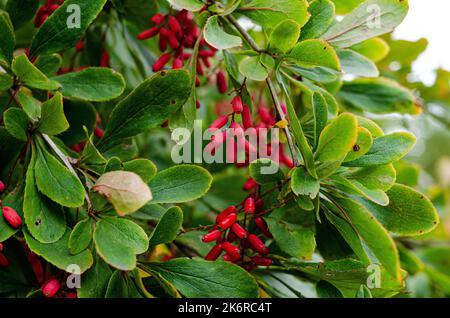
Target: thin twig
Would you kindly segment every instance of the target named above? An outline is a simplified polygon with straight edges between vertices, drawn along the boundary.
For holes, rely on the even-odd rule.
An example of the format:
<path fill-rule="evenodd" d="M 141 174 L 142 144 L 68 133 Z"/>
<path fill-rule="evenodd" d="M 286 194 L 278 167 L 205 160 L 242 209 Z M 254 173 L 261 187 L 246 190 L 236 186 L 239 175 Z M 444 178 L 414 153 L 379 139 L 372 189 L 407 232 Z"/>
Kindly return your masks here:
<path fill-rule="evenodd" d="M 258 52 L 263 52 L 263 51 L 248 33 L 238 22 L 233 16 L 229 15 L 227 17 L 228 21 L 232 24 L 243 37 L 253 50 L 257 51 Z"/>

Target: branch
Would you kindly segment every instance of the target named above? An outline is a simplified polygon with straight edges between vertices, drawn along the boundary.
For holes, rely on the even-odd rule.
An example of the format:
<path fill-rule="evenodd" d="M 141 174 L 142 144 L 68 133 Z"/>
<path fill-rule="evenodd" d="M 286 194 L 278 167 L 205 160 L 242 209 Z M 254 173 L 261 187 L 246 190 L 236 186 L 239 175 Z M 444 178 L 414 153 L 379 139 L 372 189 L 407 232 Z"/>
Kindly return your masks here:
<path fill-rule="evenodd" d="M 263 51 L 253 39 L 247 32 L 238 22 L 235 18 L 230 15 L 228 16 L 227 17 L 228 21 L 234 26 L 243 37 L 253 50 L 254 50 L 258 52 L 262 52 Z"/>

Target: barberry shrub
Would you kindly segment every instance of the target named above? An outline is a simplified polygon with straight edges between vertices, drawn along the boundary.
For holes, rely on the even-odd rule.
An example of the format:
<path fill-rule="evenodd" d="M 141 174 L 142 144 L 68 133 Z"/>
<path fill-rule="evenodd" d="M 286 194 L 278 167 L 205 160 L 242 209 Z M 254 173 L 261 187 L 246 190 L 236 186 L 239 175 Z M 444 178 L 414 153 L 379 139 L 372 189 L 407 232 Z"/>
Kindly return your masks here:
<path fill-rule="evenodd" d="M 429 198 L 395 177 L 405 174 L 400 163 L 417 142 L 415 136 L 405 131 L 386 133 L 369 116 L 375 114 L 421 114 L 420 99 L 406 87 L 380 75 L 378 65 L 389 53 L 388 35 L 407 15 L 408 0 L 333 1 L 329 0 L 227 0 L 217 1 L 185 0 L 47 0 L 0 0 L 0 124 L 0 295 L 24 297 L 317 297 L 388 297 L 407 294 L 406 277 L 422 271 L 449 296 L 449 271 L 428 264 L 444 262 L 444 250 L 417 255 L 413 239 L 437 229 L 440 218 Z M 214 135 L 203 147 L 213 154 L 230 141 L 226 163 L 172 162 L 170 132 L 182 128 L 193 131 L 198 118 Z M 281 146 L 275 150 L 268 139 L 257 146 L 242 136 L 230 137 L 226 129 L 242 130 L 279 127 Z M 250 156 L 259 146 L 278 153 L 277 159 L 257 155 L 252 161 Z M 243 162 L 238 162 L 236 144 L 243 144 Z M 268 166 L 276 167 L 274 174 L 263 173 Z"/>

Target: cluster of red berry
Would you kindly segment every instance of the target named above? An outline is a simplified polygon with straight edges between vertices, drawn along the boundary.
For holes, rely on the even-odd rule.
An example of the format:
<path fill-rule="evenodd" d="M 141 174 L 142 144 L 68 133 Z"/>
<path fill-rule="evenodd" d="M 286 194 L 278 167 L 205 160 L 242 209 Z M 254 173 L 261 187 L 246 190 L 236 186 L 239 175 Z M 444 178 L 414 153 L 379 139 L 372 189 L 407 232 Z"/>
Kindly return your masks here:
<path fill-rule="evenodd" d="M 253 194 L 245 199 L 241 209 L 239 209 L 235 206 L 230 206 L 217 215 L 216 219 L 216 223 L 209 232 L 209 233 L 203 236 L 202 241 L 205 243 L 216 241 L 216 244 L 204 258 L 211 261 L 215 260 L 224 252 L 223 259 L 227 261 L 239 264 L 249 271 L 256 266 L 268 266 L 272 265 L 272 259 L 265 257 L 269 252 L 269 250 L 260 237 L 249 232 L 249 228 L 251 228 L 251 222 L 246 222 L 252 220 L 257 229 L 267 238 L 272 238 L 266 222 L 257 214 L 263 211 L 263 202 L 261 198 L 255 199 Z M 238 216 L 243 212 L 244 216 L 243 220 L 238 220 Z M 232 244 L 238 240 L 238 244 Z"/>
<path fill-rule="evenodd" d="M 189 59 L 192 55 L 185 51 L 193 49 L 197 41 L 199 40 L 199 50 L 196 65 L 198 75 L 206 75 L 205 68 L 211 68 L 210 58 L 216 54 L 217 49 L 211 46 L 203 39 L 198 39 L 201 35 L 201 30 L 195 25 L 193 13 L 183 10 L 174 15 L 163 15 L 159 13 L 151 18 L 152 27 L 142 32 L 138 35 L 138 39 L 145 40 L 158 36 L 158 44 L 159 50 L 163 53 L 156 61 L 153 65 L 153 72 L 161 71 L 172 59 L 172 69 L 178 69 L 183 68 L 185 61 Z M 200 86 L 200 80 L 198 76 L 196 78 L 196 85 Z"/>

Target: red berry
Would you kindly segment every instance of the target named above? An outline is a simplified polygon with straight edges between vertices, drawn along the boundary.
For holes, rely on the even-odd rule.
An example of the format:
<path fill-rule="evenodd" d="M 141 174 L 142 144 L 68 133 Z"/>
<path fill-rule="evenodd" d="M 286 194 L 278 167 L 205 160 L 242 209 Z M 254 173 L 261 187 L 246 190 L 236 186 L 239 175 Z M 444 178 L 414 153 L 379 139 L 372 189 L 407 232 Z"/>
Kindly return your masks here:
<path fill-rule="evenodd" d="M 0 267 L 8 267 L 9 265 L 10 264 L 8 259 L 1 253 L 0 254 Z"/>
<path fill-rule="evenodd" d="M 242 120 L 243 126 L 246 130 L 247 129 L 253 126 L 251 114 L 250 108 L 246 105 L 244 103 L 243 107 L 242 116 Z"/>
<path fill-rule="evenodd" d="M 247 237 L 247 231 L 237 223 L 234 223 L 231 228 L 234 233 L 240 238 L 243 239 Z"/>
<path fill-rule="evenodd" d="M 199 75 L 203 75 L 205 74 L 204 69 L 201 63 L 200 64 L 200 60 L 197 60 L 197 66 L 196 64 L 197 72 Z"/>
<path fill-rule="evenodd" d="M 219 223 L 225 218 L 229 215 L 237 212 L 237 210 L 235 206 L 230 206 L 222 211 L 216 218 L 216 223 Z"/>
<path fill-rule="evenodd" d="M 0 182 L 0 193 L 4 191 L 6 188 L 5 184 L 1 181 Z"/>
<path fill-rule="evenodd" d="M 197 99 L 196 101 L 196 108 L 199 109 L 201 105 L 199 101 Z"/>
<path fill-rule="evenodd" d="M 163 28 L 161 28 L 158 43 L 159 50 L 162 52 L 165 52 L 167 48 L 167 31 Z"/>
<path fill-rule="evenodd" d="M 231 257 L 233 261 L 240 259 L 240 249 L 236 246 L 228 242 L 225 242 L 221 245 L 223 246 L 223 250 Z"/>
<path fill-rule="evenodd" d="M 2 212 L 3 212 L 3 216 L 8 223 L 14 228 L 18 228 L 22 225 L 22 221 L 20 217 L 14 209 L 10 207 L 6 206 L 4 206 Z"/>
<path fill-rule="evenodd" d="M 221 236 L 221 232 L 218 230 L 216 229 L 207 234 L 202 237 L 202 241 L 205 243 L 208 243 L 216 240 Z"/>
<path fill-rule="evenodd" d="M 104 133 L 104 131 L 100 128 L 96 127 L 94 130 L 94 135 L 99 139 L 101 139 L 103 137 Z"/>
<path fill-rule="evenodd" d="M 100 62 L 99 66 L 102 67 L 108 67 L 109 65 L 109 53 L 105 51 L 104 51 L 101 56 Z"/>
<path fill-rule="evenodd" d="M 228 116 L 224 115 L 221 115 L 210 125 L 208 129 L 212 132 L 213 132 L 217 129 L 219 129 L 226 125 L 228 122 Z"/>
<path fill-rule="evenodd" d="M 215 54 L 215 52 L 208 50 L 200 50 L 198 54 L 201 57 L 207 58 L 209 57 L 213 57 Z M 218 72 L 221 73 L 223 74 L 221 75 L 224 75 L 223 72 Z M 219 74 L 218 75 L 219 77 Z"/>
<path fill-rule="evenodd" d="M 250 234 L 247 239 L 250 246 L 254 251 L 259 253 L 263 255 L 267 255 L 269 252 L 269 250 L 261 240 L 259 237 L 253 234 Z"/>
<path fill-rule="evenodd" d="M 172 69 L 179 69 L 183 68 L 183 60 L 179 58 L 175 58 L 172 63 Z"/>
<path fill-rule="evenodd" d="M 167 53 L 166 53 L 162 55 L 161 56 L 154 64 L 153 67 L 153 71 L 156 72 L 157 72 L 163 69 L 164 66 L 168 63 L 171 58 L 171 54 Z"/>
<path fill-rule="evenodd" d="M 234 112 L 240 114 L 238 113 L 242 113 L 243 109 L 243 104 L 242 100 L 240 96 L 235 96 L 232 101 L 232 105 L 233 109 Z"/>
<path fill-rule="evenodd" d="M 60 289 L 61 285 L 59 281 L 55 279 L 51 279 L 44 283 L 44 284 L 41 289 L 42 289 L 44 296 L 50 298 L 54 297 L 56 294 Z"/>
<path fill-rule="evenodd" d="M 254 219 L 255 224 L 259 230 L 260 230 L 263 235 L 269 238 L 273 238 L 273 237 L 269 230 L 268 226 L 266 222 L 263 218 L 259 218 L 259 217 Z"/>
<path fill-rule="evenodd" d="M 174 50 L 178 49 L 180 45 L 178 40 L 173 32 L 169 31 L 168 30 L 167 37 L 168 41 L 170 46 L 172 50 Z"/>
<path fill-rule="evenodd" d="M 70 292 L 66 294 L 65 297 L 65 298 L 72 299 L 76 299 L 77 297 L 77 293 L 73 292 Z"/>
<path fill-rule="evenodd" d="M 226 77 L 224 72 L 221 71 L 217 73 L 217 86 L 218 90 L 221 94 L 225 94 L 226 93 L 228 89 L 227 86 L 227 82 Z"/>
<path fill-rule="evenodd" d="M 273 125 L 275 124 L 275 120 L 270 112 L 266 107 L 262 106 L 258 108 L 258 114 L 259 114 L 261 118 L 264 123 L 269 125 Z"/>
<path fill-rule="evenodd" d="M 250 191 L 258 186 L 257 185 L 257 184 L 253 178 L 249 178 L 245 183 L 243 187 L 244 191 Z"/>
<path fill-rule="evenodd" d="M 246 214 L 253 214 L 255 211 L 255 202 L 253 198 L 251 197 L 249 197 L 245 200 L 244 205 L 244 210 Z"/>
<path fill-rule="evenodd" d="M 4 247 L 3 245 L 4 244 L 0 242 L 0 252 L 2 252 Z"/>
<path fill-rule="evenodd" d="M 205 257 L 205 261 L 206 260 L 212 261 L 215 260 L 219 257 L 222 252 L 223 249 L 222 244 L 216 244 L 209 252 Z"/>
<path fill-rule="evenodd" d="M 196 76 L 195 81 L 195 85 L 196 87 L 200 86 L 201 82 L 200 84 L 200 80 L 198 76 Z"/>
<path fill-rule="evenodd" d="M 175 17 L 171 16 L 169 16 L 168 19 L 168 24 L 170 29 L 176 34 L 181 37 L 182 37 L 183 33 L 182 29 L 179 23 Z"/>
<path fill-rule="evenodd" d="M 77 43 L 75 47 L 77 52 L 81 52 L 84 48 L 84 42 L 85 41 L 81 40 L 78 42 Z"/>
<path fill-rule="evenodd" d="M 157 25 L 163 22 L 164 20 L 164 16 L 160 13 L 155 14 L 151 19 L 151 22 L 155 24 L 156 25 Z"/>
<path fill-rule="evenodd" d="M 229 215 L 221 221 L 218 225 L 220 228 L 224 230 L 229 228 L 230 227 L 235 223 L 237 218 L 237 214 L 236 213 L 232 213 Z"/>
<path fill-rule="evenodd" d="M 153 27 L 149 29 L 142 32 L 138 34 L 137 38 L 140 40 L 145 40 L 153 37 L 159 33 L 160 29 L 161 28 L 155 27 Z"/>
<path fill-rule="evenodd" d="M 255 256 L 251 258 L 254 263 L 259 266 L 271 266 L 273 263 L 274 262 L 270 259 L 262 257 L 256 256 Z"/>

